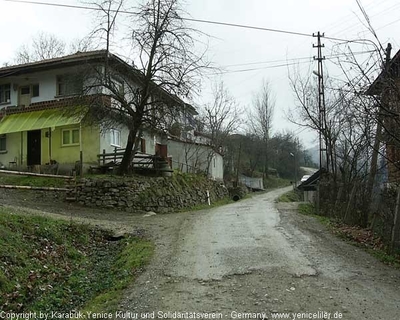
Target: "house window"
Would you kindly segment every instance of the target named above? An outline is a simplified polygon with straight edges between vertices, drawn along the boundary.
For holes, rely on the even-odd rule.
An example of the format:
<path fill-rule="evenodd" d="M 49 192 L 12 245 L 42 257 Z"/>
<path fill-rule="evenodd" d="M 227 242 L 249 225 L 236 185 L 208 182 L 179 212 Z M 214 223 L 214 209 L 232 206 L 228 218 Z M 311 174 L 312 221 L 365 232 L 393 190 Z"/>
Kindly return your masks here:
<path fill-rule="evenodd" d="M 63 130 L 62 131 L 62 144 L 63 146 L 74 145 L 78 145 L 80 140 L 79 137 L 79 129 L 65 129 Z"/>
<path fill-rule="evenodd" d="M 120 147 L 121 145 L 121 139 L 120 141 L 121 134 L 120 130 L 115 129 L 111 129 L 111 145 L 113 146 Z"/>
<path fill-rule="evenodd" d="M 32 85 L 32 97 L 39 97 L 39 84 L 34 84 L 36 85 Z"/>
<path fill-rule="evenodd" d="M 9 84 L 2 84 L 4 85 L 0 85 L 0 103 L 5 103 L 10 102 L 11 85 Z"/>
<path fill-rule="evenodd" d="M 81 79 L 77 76 L 67 75 L 63 75 L 61 76 L 57 76 L 57 95 L 63 96 L 64 95 L 72 95 L 81 94 L 83 89 L 83 83 Z"/>
<path fill-rule="evenodd" d="M 25 87 L 21 87 L 20 90 L 21 95 L 30 95 L 30 86 L 23 86 Z"/>
<path fill-rule="evenodd" d="M 6 151 L 6 135 L 4 134 L 2 135 L 0 135 L 0 152 L 2 151 Z"/>

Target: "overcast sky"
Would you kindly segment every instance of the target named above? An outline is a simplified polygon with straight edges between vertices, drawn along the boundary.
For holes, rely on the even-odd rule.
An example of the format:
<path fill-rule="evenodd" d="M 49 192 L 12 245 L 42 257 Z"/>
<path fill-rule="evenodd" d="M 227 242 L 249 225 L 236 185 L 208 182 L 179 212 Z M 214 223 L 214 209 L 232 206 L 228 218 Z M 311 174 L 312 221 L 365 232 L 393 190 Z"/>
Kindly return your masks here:
<path fill-rule="evenodd" d="M 295 63 L 303 76 L 311 76 L 312 70 L 316 70 L 316 63 L 307 58 L 312 58 L 317 52 L 311 46 L 316 42 L 316 38 L 200 23 L 191 23 L 192 26 L 209 35 L 209 56 L 216 66 L 224 67 L 227 72 L 213 77 L 210 81 L 223 80 L 227 88 L 243 108 L 249 108 L 255 93 L 260 89 L 263 79 L 269 81 L 276 98 L 276 107 L 273 128 L 275 132 L 290 129 L 298 135 L 305 146 L 316 145 L 315 135 L 288 122 L 285 116 L 285 111 L 296 104 L 289 85 L 288 72 L 294 67 L 285 65 Z M 355 0 L 186 0 L 186 10 L 193 18 L 311 34 L 318 31 L 325 32 L 326 36 L 345 39 L 372 38 L 365 26 Z M 1 30 L 0 65 L 12 61 L 18 47 L 29 41 L 31 37 L 42 31 L 54 34 L 67 42 L 85 36 L 93 26 L 93 13 L 89 11 L 10 2 L 0 0 Z M 393 54 L 398 51 L 400 42 L 397 30 L 400 26 L 400 0 L 361 0 L 382 43 L 392 42 Z M 210 100 L 211 84 L 206 82 L 201 95 L 194 100 L 199 105 Z M 339 42 L 325 39 L 324 55 L 330 56 L 333 48 Z M 328 59 L 325 64 L 329 74 L 340 77 L 341 73 Z M 82 5 L 82 2 L 71 0 L 41 0 L 47 2 Z M 354 51 L 366 49 L 361 47 L 354 47 Z"/>

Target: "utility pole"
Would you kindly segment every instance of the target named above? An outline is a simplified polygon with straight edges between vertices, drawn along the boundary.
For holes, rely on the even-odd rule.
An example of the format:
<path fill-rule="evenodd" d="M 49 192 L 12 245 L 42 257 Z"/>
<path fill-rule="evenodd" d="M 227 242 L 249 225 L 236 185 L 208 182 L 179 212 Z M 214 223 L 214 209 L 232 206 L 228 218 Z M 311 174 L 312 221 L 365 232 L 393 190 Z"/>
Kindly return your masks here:
<path fill-rule="evenodd" d="M 322 49 L 325 45 L 321 43 L 321 38 L 324 37 L 324 32 L 322 35 L 318 30 L 317 34 L 312 35 L 317 38 L 317 45 L 313 45 L 313 48 L 317 48 L 318 55 L 313 59 L 318 61 L 318 70 L 316 74 L 318 77 L 318 102 L 319 124 L 319 151 L 320 163 L 319 168 L 320 176 L 319 180 L 317 184 L 317 201 L 316 205 L 317 209 L 317 214 L 320 214 L 320 200 L 322 172 L 322 168 L 326 165 L 326 169 L 329 170 L 329 165 L 327 149 L 326 142 L 326 118 L 324 86 L 323 69 L 323 61 L 326 58 L 322 56 Z"/>
<path fill-rule="evenodd" d="M 317 38 L 317 45 L 313 45 L 313 48 L 317 48 L 318 55 L 313 59 L 318 61 L 318 69 L 317 73 L 313 72 L 318 76 L 318 102 L 319 124 L 319 145 L 320 153 L 319 151 L 320 161 L 320 173 L 325 164 L 325 170 L 329 171 L 329 153 L 327 152 L 326 137 L 326 117 L 325 100 L 325 96 L 323 70 L 323 61 L 325 58 L 322 54 L 322 49 L 325 45 L 321 43 L 321 38 L 325 37 L 323 32 L 322 35 L 318 30 L 317 34 L 312 35 Z"/>

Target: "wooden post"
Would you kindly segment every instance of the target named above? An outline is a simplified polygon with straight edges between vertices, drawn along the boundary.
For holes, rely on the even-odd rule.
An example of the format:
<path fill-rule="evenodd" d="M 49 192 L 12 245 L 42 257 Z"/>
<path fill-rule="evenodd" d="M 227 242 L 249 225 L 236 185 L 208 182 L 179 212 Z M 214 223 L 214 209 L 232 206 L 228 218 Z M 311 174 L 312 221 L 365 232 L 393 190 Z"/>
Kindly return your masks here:
<path fill-rule="evenodd" d="M 20 152 L 20 165 L 22 168 L 23 162 L 23 155 L 24 157 L 23 150 L 24 150 L 23 145 L 23 140 L 24 142 L 23 135 L 24 134 L 21 130 L 20 141 L 21 139 Z"/>
<path fill-rule="evenodd" d="M 394 218 L 391 235 L 391 251 L 393 252 L 395 245 L 396 240 L 396 236 L 398 232 L 398 227 L 399 219 L 398 219 L 400 203 L 400 188 L 399 186 L 397 193 L 396 205 L 394 214 Z"/>
<path fill-rule="evenodd" d="M 103 150 L 103 155 L 102 160 L 103 158 L 102 162 L 103 166 L 105 163 L 105 159 L 106 155 L 105 157 L 106 152 L 104 148 Z"/>
<path fill-rule="evenodd" d="M 83 152 L 81 149 L 80 154 L 80 178 L 83 178 Z"/>
<path fill-rule="evenodd" d="M 80 153 L 80 177 L 83 178 L 83 150 L 82 133 L 82 124 L 80 121 L 79 126 L 79 135 Z"/>
<path fill-rule="evenodd" d="M 114 163 L 116 163 L 117 157 L 117 147 L 115 147 L 114 150 Z"/>

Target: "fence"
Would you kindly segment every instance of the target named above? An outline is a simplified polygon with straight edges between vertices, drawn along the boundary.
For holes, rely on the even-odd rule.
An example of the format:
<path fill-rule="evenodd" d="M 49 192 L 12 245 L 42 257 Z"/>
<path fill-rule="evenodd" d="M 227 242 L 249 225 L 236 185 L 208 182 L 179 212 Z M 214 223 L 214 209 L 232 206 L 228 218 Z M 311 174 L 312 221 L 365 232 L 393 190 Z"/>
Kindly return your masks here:
<path fill-rule="evenodd" d="M 136 153 L 133 158 L 131 163 L 131 167 L 135 172 L 145 171 L 158 173 L 161 172 L 172 172 L 170 162 L 173 160 L 169 159 L 165 159 L 160 156 L 142 153 Z M 90 167 L 91 172 L 95 171 L 99 171 L 104 173 L 115 168 L 119 166 L 123 158 L 125 152 L 125 148 L 116 148 L 111 152 L 107 153 L 104 148 L 102 153 L 97 155 L 99 165 Z"/>

